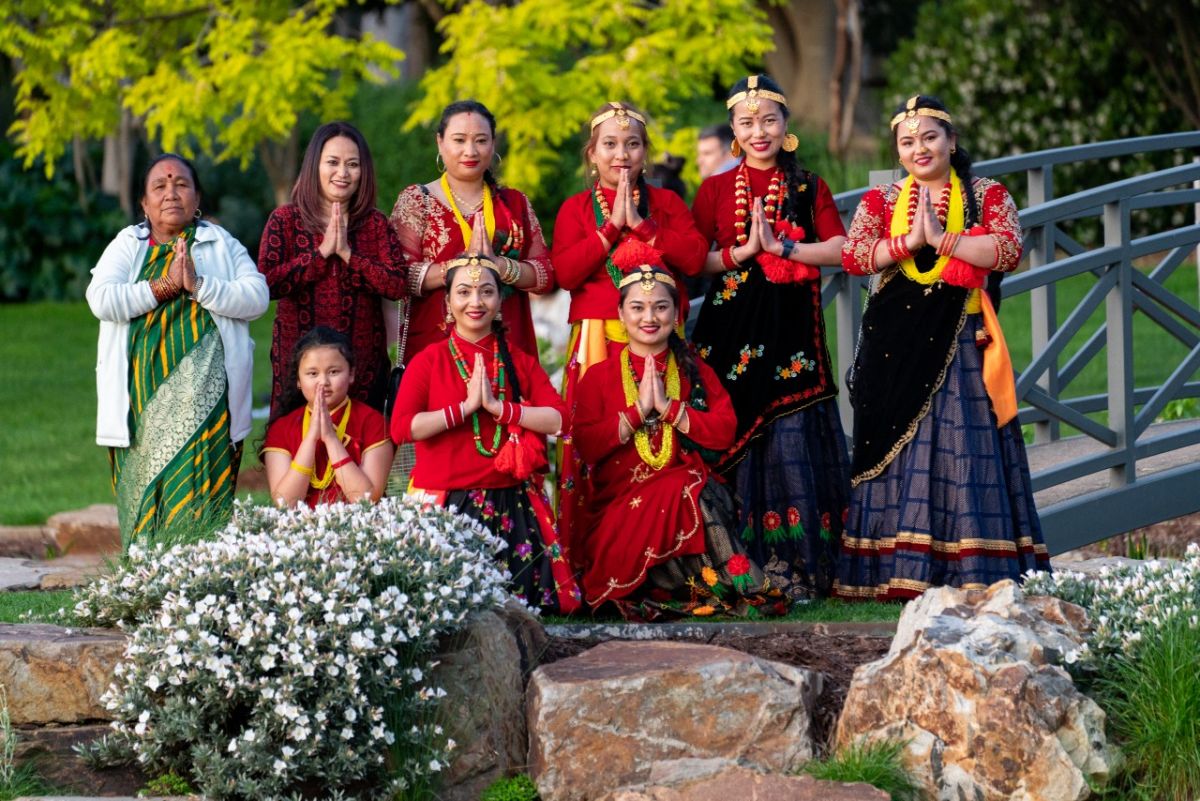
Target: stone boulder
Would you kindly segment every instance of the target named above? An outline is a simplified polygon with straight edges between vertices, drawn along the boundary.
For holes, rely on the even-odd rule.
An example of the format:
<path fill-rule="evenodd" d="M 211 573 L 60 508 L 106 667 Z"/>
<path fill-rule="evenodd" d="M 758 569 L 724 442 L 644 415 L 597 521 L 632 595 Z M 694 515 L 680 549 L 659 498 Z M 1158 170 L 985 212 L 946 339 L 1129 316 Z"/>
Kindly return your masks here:
<path fill-rule="evenodd" d="M 44 528 L 47 539 L 59 554 L 120 554 L 122 547 L 116 507 L 111 504 L 95 504 L 82 509 L 58 513 L 48 519 Z"/>
<path fill-rule="evenodd" d="M 446 691 L 440 710 L 448 736 L 457 742 L 449 766 L 441 778 L 444 784 L 441 796 L 445 801 L 476 801 L 487 786 L 500 777 L 522 771 L 526 763 L 528 741 L 524 710 L 525 683 L 546 649 L 548 642 L 540 621 L 521 606 L 511 601 L 507 606 L 473 615 L 466 628 L 444 641 L 430 682 Z"/>
<path fill-rule="evenodd" d="M 114 667 L 124 654 L 125 638 L 120 632 L 98 629 L 70 629 L 49 625 L 0 624 L 0 682 L 6 689 L 11 721 L 16 725 L 73 724 L 112 718 L 99 699 L 112 681 Z"/>
<path fill-rule="evenodd" d="M 667 642 L 609 642 L 535 670 L 527 691 L 527 712 L 530 735 L 529 767 L 543 801 L 590 801 L 616 789 L 646 783 L 657 770 L 685 777 L 738 764 L 764 771 L 793 771 L 814 756 L 811 728 L 812 710 L 823 686 L 821 674 L 714 646 Z"/>
<path fill-rule="evenodd" d="M 836 733 L 837 748 L 857 741 L 889 738 L 909 741 L 905 762 L 931 797 L 943 801 L 1080 801 L 1089 795 L 1088 780 L 1103 781 L 1116 769 L 1119 753 L 1105 741 L 1104 714 L 1094 702 L 1080 693 L 1061 664 L 1065 655 L 1083 645 L 1089 619 L 1082 608 L 1053 598 L 1026 596 L 1013 581 L 1003 581 L 985 590 L 932 589 L 906 607 L 888 655 L 855 671 Z"/>
<path fill-rule="evenodd" d="M 672 782 L 666 780 L 656 781 L 654 777 L 646 785 L 619 789 L 603 796 L 597 801 L 730 801 L 735 798 L 739 801 L 889 801 L 889 794 L 870 785 L 859 783 L 845 783 L 821 781 L 806 775 L 763 774 L 743 767 L 726 768 L 715 775 Z"/>

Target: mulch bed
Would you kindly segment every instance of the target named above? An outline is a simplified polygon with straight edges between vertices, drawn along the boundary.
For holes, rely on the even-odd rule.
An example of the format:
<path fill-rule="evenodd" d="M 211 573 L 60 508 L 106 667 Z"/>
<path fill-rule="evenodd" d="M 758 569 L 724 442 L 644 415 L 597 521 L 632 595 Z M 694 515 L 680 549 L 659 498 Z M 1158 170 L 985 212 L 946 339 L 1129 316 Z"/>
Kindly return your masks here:
<path fill-rule="evenodd" d="M 739 633 L 719 633 L 708 640 L 708 644 L 725 647 L 763 658 L 821 672 L 827 679 L 815 711 L 813 725 L 814 740 L 827 751 L 832 738 L 837 719 L 842 709 L 854 669 L 861 664 L 879 659 L 887 652 L 891 642 L 891 637 L 819 634 L 803 631 L 759 635 Z M 540 660 L 544 664 L 579 654 L 597 644 L 598 640 L 578 640 L 551 636 L 548 648 Z"/>

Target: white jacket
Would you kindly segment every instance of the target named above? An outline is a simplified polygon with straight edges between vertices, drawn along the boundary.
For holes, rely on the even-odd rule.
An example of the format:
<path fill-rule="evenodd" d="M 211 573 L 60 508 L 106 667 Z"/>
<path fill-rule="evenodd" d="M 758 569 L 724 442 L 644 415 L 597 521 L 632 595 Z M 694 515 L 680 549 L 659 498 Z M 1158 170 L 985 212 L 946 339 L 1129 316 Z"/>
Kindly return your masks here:
<path fill-rule="evenodd" d="M 129 447 L 128 344 L 129 321 L 147 313 L 158 305 L 147 281 L 137 280 L 148 246 L 146 226 L 130 226 L 122 230 L 107 247 L 92 272 L 86 295 L 91 310 L 100 321 L 96 368 L 98 400 L 96 441 L 101 446 Z M 190 253 L 198 276 L 204 277 L 197 301 L 210 312 L 222 339 L 228 387 L 231 441 L 240 442 L 251 430 L 251 379 L 254 342 L 250 336 L 248 322 L 261 316 L 268 308 L 270 291 L 244 246 L 219 225 L 200 222 Z"/>

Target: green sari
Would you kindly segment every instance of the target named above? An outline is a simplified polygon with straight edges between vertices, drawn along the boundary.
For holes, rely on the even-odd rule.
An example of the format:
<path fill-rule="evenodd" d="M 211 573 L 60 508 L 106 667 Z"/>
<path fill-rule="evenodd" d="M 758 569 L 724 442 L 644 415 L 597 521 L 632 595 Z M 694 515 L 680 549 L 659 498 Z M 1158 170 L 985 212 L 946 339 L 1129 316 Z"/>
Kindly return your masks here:
<path fill-rule="evenodd" d="M 185 294 L 162 304 L 129 323 L 129 447 L 113 449 L 112 469 L 122 538 L 126 548 L 131 542 L 150 543 L 163 529 L 222 523 L 230 516 L 235 483 L 224 351 L 220 333 L 210 313 Z M 150 246 L 137 280 L 151 280 L 167 274 L 174 256 L 174 241 Z M 193 225 L 183 233 L 190 249 L 196 232 Z"/>

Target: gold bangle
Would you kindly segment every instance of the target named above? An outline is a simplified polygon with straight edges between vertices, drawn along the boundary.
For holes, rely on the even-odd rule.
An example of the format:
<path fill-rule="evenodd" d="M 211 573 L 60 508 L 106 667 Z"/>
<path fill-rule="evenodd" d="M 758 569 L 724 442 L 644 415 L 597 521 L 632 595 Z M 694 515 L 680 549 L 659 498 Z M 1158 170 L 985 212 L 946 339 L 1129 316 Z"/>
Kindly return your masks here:
<path fill-rule="evenodd" d="M 289 468 L 303 475 L 310 477 L 313 475 L 314 471 L 312 467 L 306 467 L 297 463 L 295 460 L 292 460 Z"/>

